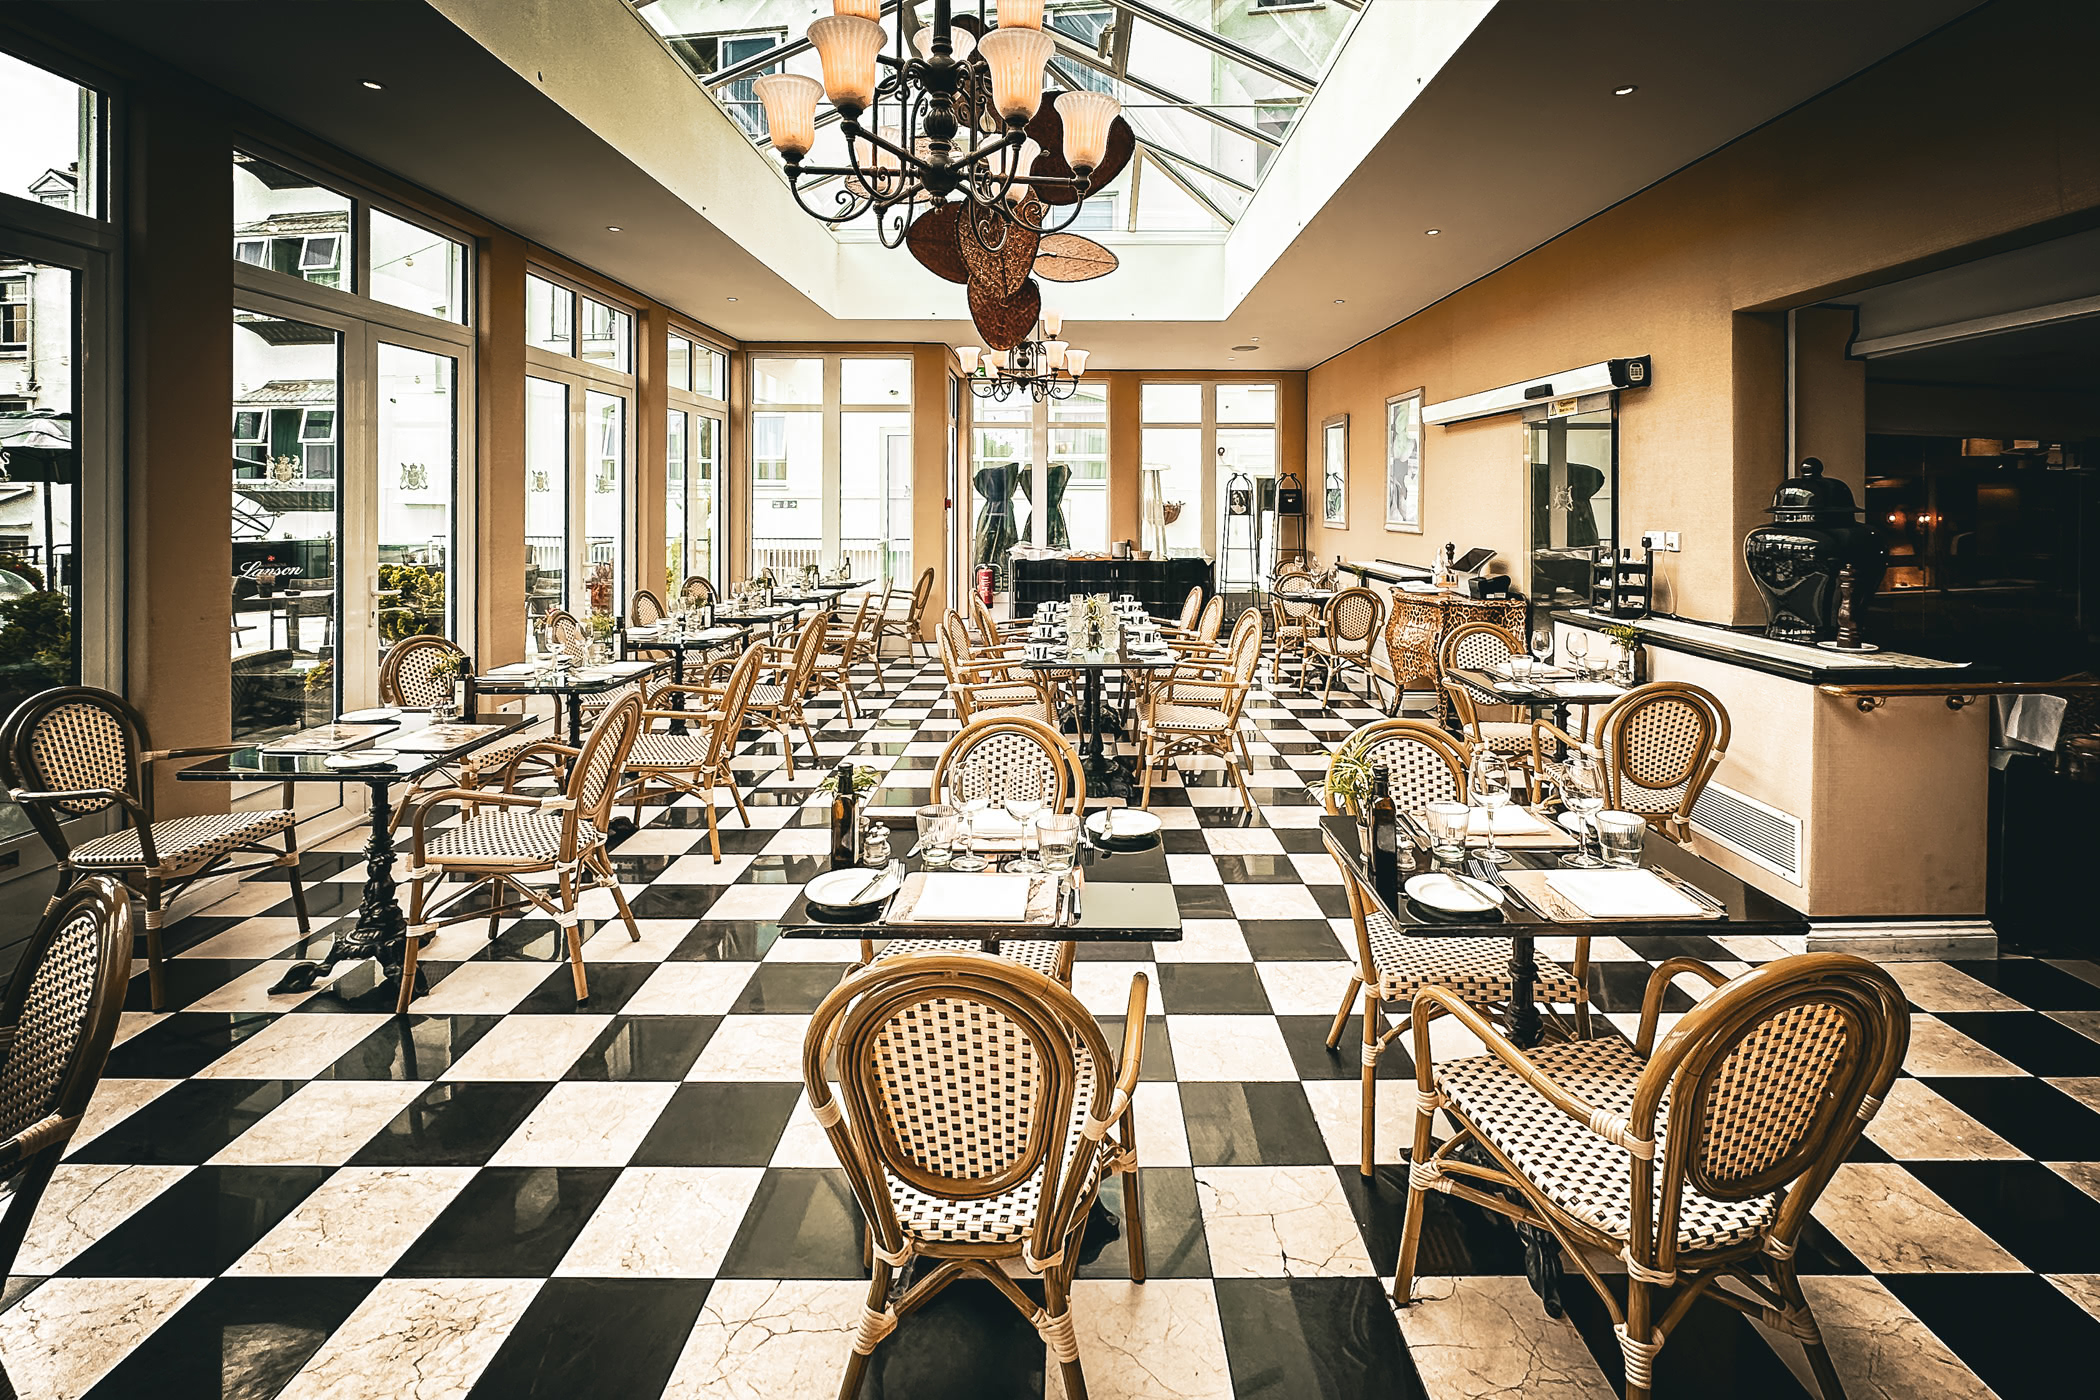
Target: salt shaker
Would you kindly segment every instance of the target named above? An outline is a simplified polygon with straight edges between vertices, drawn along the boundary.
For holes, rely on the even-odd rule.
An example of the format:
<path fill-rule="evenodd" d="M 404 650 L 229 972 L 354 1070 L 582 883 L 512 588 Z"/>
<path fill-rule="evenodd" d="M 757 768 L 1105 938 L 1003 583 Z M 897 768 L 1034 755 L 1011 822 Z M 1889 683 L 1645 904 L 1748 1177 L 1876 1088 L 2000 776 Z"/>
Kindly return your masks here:
<path fill-rule="evenodd" d="M 868 820 L 864 825 L 860 841 L 860 866 L 871 868 L 887 867 L 891 859 L 889 829 L 884 823 Z"/>

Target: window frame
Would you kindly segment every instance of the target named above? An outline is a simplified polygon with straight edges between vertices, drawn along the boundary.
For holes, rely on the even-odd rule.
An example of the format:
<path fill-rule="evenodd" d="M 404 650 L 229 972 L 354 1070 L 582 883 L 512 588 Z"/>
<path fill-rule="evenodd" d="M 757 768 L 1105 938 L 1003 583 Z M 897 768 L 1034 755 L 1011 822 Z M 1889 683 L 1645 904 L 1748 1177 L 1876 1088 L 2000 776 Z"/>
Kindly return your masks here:
<path fill-rule="evenodd" d="M 669 413 L 676 412 L 686 415 L 683 513 L 683 573 L 701 572 L 718 585 L 724 584 L 729 517 L 727 486 L 732 462 L 731 407 L 727 397 L 731 351 L 686 320 L 665 320 L 665 364 L 669 363 L 668 343 L 674 338 L 688 344 L 688 388 L 667 382 L 663 430 L 666 435 L 666 488 L 668 492 L 668 451 Z M 697 424 L 702 417 L 714 421 L 715 447 L 712 484 L 711 550 L 703 569 L 694 569 L 694 506 L 701 433 Z M 720 396 L 702 389 L 699 369 L 704 355 L 712 355 L 722 368 L 719 377 Z"/>
<path fill-rule="evenodd" d="M 11 275 L 0 278 L 0 356 L 28 356 L 33 328 L 34 309 L 30 291 L 30 279 L 26 276 Z M 20 333 L 17 338 L 7 335 L 7 322 L 18 318 Z M 9 289 L 20 289 L 20 297 L 8 296 Z"/>

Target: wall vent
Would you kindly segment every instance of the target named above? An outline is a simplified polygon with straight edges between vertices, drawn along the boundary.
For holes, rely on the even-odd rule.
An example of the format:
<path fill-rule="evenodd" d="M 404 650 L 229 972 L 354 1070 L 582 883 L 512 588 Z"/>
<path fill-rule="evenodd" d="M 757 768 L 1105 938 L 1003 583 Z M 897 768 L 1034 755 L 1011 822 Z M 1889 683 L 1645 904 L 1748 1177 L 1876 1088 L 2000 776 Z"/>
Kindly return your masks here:
<path fill-rule="evenodd" d="M 1801 819 L 1715 782 L 1708 782 L 1691 810 L 1691 824 L 1717 843 L 1796 885 L 1801 885 Z"/>

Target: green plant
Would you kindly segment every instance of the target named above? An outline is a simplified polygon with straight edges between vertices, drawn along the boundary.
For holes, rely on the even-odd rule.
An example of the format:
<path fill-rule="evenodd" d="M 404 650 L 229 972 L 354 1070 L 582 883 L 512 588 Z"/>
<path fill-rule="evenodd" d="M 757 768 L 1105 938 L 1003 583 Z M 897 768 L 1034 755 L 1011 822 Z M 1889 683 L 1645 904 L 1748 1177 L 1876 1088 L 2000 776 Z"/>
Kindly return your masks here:
<path fill-rule="evenodd" d="M 1364 745 L 1353 739 L 1345 742 L 1333 755 L 1326 776 L 1312 788 L 1317 794 L 1334 797 L 1346 809 L 1360 808 L 1370 797 L 1376 765 L 1371 761 Z"/>
<path fill-rule="evenodd" d="M 396 641 L 410 636 L 441 634 L 444 626 L 447 580 L 443 570 L 415 564 L 381 564 L 376 572 L 381 589 L 396 591 L 397 597 L 380 614 L 380 628 L 383 640 Z"/>
<path fill-rule="evenodd" d="M 1623 648 L 1630 649 L 1637 644 L 1645 634 L 1639 628 L 1625 624 L 1616 624 L 1603 627 L 1601 632 Z"/>
<path fill-rule="evenodd" d="M 584 621 L 584 626 L 589 637 L 595 642 L 605 642 L 613 637 L 617 629 L 617 621 L 609 611 L 593 610 Z"/>
<path fill-rule="evenodd" d="M 18 670 L 19 679 L 33 683 L 64 684 L 71 679 L 74 630 L 69 601 L 64 592 L 40 591 L 0 602 L 0 664 Z"/>
<path fill-rule="evenodd" d="M 856 793 L 868 791 L 878 786 L 881 780 L 881 771 L 862 763 L 853 766 L 854 776 L 854 789 Z M 835 769 L 819 783 L 817 790 L 821 792 L 837 792 L 837 770 Z"/>
<path fill-rule="evenodd" d="M 0 554 L 0 569 L 16 574 L 40 590 L 45 589 L 47 581 L 42 570 L 22 555 L 13 553 Z"/>
<path fill-rule="evenodd" d="M 333 681 L 333 661 L 329 660 L 321 662 L 303 673 L 302 684 L 304 691 L 309 695 L 331 692 Z"/>

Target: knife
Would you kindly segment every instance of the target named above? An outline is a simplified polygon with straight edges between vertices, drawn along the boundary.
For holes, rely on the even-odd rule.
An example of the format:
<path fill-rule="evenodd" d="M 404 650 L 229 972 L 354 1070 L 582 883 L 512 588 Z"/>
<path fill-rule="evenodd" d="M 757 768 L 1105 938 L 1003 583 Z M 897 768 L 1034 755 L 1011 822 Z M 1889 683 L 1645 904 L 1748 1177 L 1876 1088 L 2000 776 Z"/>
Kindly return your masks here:
<path fill-rule="evenodd" d="M 873 877 L 851 898 L 844 902 L 848 905 L 858 905 L 889 873 L 889 867 L 885 866 L 877 871 Z"/>
<path fill-rule="evenodd" d="M 1725 912 L 1726 905 L 1716 897 L 1669 871 L 1658 867 L 1649 867 L 1658 875 L 1675 888 L 1708 909 L 1717 912 Z"/>

